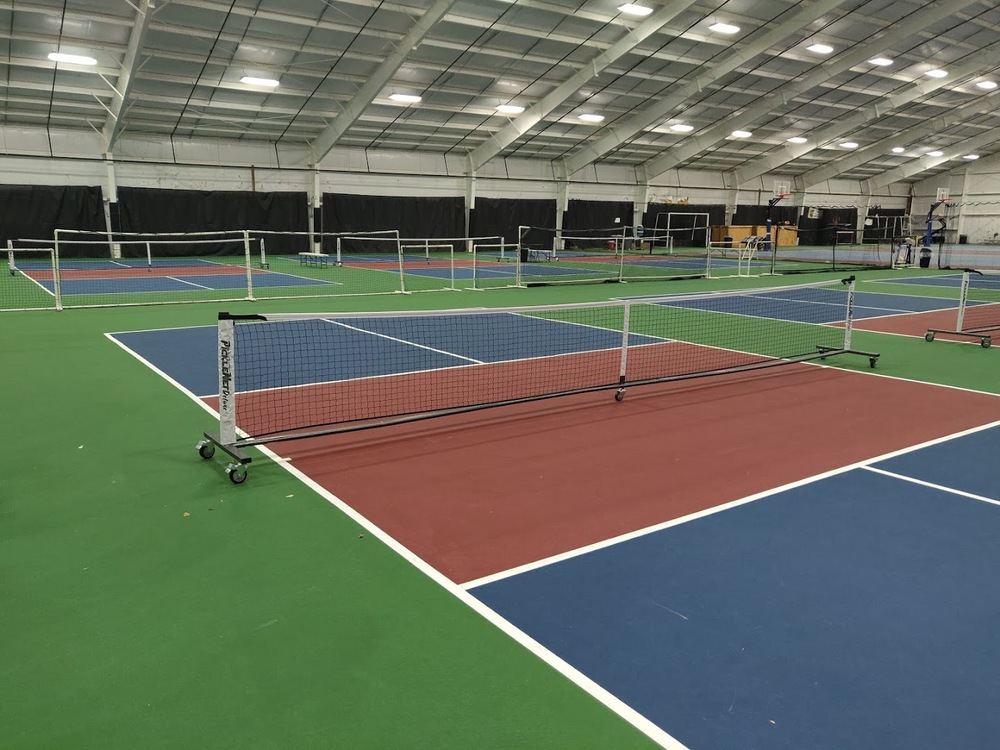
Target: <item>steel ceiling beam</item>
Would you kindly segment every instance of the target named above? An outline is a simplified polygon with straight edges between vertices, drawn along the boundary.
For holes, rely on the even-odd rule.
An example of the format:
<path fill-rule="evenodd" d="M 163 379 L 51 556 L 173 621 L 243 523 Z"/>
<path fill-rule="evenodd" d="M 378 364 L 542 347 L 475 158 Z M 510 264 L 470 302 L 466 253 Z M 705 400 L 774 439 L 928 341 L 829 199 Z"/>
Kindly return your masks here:
<path fill-rule="evenodd" d="M 911 178 L 921 173 L 935 168 L 949 161 L 960 159 L 963 155 L 996 143 L 996 133 L 992 129 L 981 134 L 944 149 L 944 155 L 940 157 L 925 156 L 898 167 L 889 170 L 876 176 L 861 181 L 862 186 L 867 189 L 869 194 L 894 183 Z"/>
<path fill-rule="evenodd" d="M 360 117 L 364 111 L 389 82 L 410 53 L 448 12 L 456 4 L 457 0 L 437 0 L 413 25 L 403 38 L 376 69 L 351 100 L 324 130 L 311 142 L 310 147 L 314 154 L 314 162 L 318 163 L 329 153 L 343 135 Z"/>
<path fill-rule="evenodd" d="M 874 34 L 844 53 L 815 67 L 811 73 L 781 86 L 760 99 L 754 104 L 736 112 L 694 137 L 686 140 L 643 165 L 647 175 L 652 177 L 673 168 L 726 139 L 736 127 L 744 129 L 751 123 L 776 111 L 778 107 L 809 91 L 820 89 L 829 79 L 871 58 L 876 44 L 884 48 L 890 48 L 912 37 L 927 27 L 980 0 L 956 0 L 954 5 L 935 3 Z"/>
<path fill-rule="evenodd" d="M 1000 96 L 983 96 L 975 101 L 957 108 L 944 115 L 926 120 L 921 124 L 880 140 L 866 147 L 808 171 L 794 178 L 796 191 L 801 192 L 885 155 L 888 149 L 904 141 L 911 141 L 928 136 L 945 132 L 950 128 L 961 125 L 971 116 L 997 111 L 999 106 L 997 100 Z"/>
<path fill-rule="evenodd" d="M 137 0 L 138 4 L 135 22 L 132 28 L 125 54 L 116 82 L 112 99 L 102 132 L 106 151 L 111 153 L 124 125 L 123 115 L 130 100 L 134 77 L 140 65 L 140 58 L 147 32 L 153 15 L 154 5 L 152 0 Z"/>
<path fill-rule="evenodd" d="M 469 169 L 474 172 L 523 136 L 568 99 L 579 92 L 580 87 L 603 71 L 620 58 L 631 51 L 689 7 L 696 4 L 697 0 L 675 0 L 651 15 L 626 33 L 606 50 L 596 55 L 578 71 L 543 97 L 526 111 L 491 136 L 488 140 L 469 154 Z"/>
<path fill-rule="evenodd" d="M 625 124 L 615 123 L 607 127 L 608 133 L 563 160 L 566 175 L 571 175 L 616 149 L 665 118 L 676 108 L 682 105 L 690 98 L 707 89 L 714 83 L 791 35 L 802 34 L 801 30 L 831 10 L 842 4 L 847 0 L 820 0 L 814 3 L 799 7 L 777 26 L 760 36 L 751 38 L 748 43 L 731 53 L 720 55 L 719 61 L 705 72 L 686 82 L 673 85 L 666 89 L 666 94 L 658 97 L 648 106 L 635 110 L 621 119 Z"/>

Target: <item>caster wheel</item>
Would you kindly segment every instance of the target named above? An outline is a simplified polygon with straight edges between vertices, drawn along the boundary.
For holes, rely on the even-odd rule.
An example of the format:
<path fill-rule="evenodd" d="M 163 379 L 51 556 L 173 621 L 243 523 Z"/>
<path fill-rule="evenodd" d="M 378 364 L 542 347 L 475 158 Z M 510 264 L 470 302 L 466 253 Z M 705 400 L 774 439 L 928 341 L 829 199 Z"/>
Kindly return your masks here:
<path fill-rule="evenodd" d="M 990 348 L 992 342 L 991 341 L 991 337 L 986 337 L 982 338 L 980 343 L 983 348 Z"/>
<path fill-rule="evenodd" d="M 873 357 L 872 356 L 869 360 L 871 368 L 875 368 L 877 363 L 877 358 Z"/>
<path fill-rule="evenodd" d="M 229 480 L 235 484 L 240 484 L 244 482 L 248 475 L 246 467 L 238 464 L 228 466 L 226 470 Z"/>
<path fill-rule="evenodd" d="M 931 331 L 930 331 L 926 333 L 924 337 L 927 342 L 931 342 L 934 341 L 935 337 L 935 333 Z"/>
<path fill-rule="evenodd" d="M 624 398 L 625 393 L 624 390 L 620 390 L 616 392 L 614 397 L 617 402 L 621 402 Z"/>
<path fill-rule="evenodd" d="M 215 445 L 208 440 L 199 442 L 197 446 L 199 455 L 204 459 L 211 459 L 215 453 Z"/>

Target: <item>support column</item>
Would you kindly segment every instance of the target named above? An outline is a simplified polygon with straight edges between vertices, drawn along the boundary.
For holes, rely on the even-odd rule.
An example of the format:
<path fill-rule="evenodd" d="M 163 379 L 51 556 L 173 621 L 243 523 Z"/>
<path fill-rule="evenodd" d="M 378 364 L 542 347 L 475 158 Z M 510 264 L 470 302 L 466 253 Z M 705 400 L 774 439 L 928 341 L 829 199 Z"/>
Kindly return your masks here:
<path fill-rule="evenodd" d="M 106 182 L 103 201 L 106 229 L 110 250 L 111 257 L 115 259 L 121 258 L 121 244 L 115 241 L 115 235 L 121 231 L 120 217 L 118 206 L 117 186 L 113 160 L 113 156 L 110 152 L 105 154 Z"/>
<path fill-rule="evenodd" d="M 309 224 L 308 229 L 310 236 L 312 252 L 316 253 L 320 253 L 324 251 L 322 240 L 323 229 L 322 214 L 322 193 L 320 175 L 319 170 L 314 168 L 313 173 L 313 182 L 311 194 L 311 203 L 308 215 Z"/>
<path fill-rule="evenodd" d="M 475 209 L 476 191 L 476 174 L 474 170 L 470 170 L 466 175 L 465 190 L 465 236 L 468 238 L 472 235 L 471 228 L 471 212 Z M 466 239 L 466 251 L 472 253 L 474 249 L 472 239 Z"/>

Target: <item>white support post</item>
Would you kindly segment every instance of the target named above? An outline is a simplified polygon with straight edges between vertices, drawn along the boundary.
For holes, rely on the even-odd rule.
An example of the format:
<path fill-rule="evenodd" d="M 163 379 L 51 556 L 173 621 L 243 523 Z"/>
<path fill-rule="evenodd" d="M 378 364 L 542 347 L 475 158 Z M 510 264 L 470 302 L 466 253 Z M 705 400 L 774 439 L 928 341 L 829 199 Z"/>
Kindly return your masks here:
<path fill-rule="evenodd" d="M 852 333 L 854 313 L 855 293 L 855 281 L 853 278 L 848 282 L 847 303 L 847 311 L 845 323 L 844 340 L 844 350 L 850 351 L 852 342 Z"/>
<path fill-rule="evenodd" d="M 252 271 L 249 230 L 243 230 L 243 239 L 245 255 L 247 298 L 248 301 L 255 301 L 253 290 Z"/>
<path fill-rule="evenodd" d="M 236 442 L 236 385 L 235 366 L 236 358 L 235 321 L 221 318 L 218 322 L 218 361 L 219 383 L 219 414 L 220 418 L 219 431 L 220 442 L 224 445 L 231 446 Z"/>
<path fill-rule="evenodd" d="M 960 293 L 960 302 L 957 317 L 956 331 L 962 331 L 964 324 L 964 317 L 966 308 L 968 301 L 969 291 L 971 283 L 971 275 L 969 271 L 963 271 Z"/>

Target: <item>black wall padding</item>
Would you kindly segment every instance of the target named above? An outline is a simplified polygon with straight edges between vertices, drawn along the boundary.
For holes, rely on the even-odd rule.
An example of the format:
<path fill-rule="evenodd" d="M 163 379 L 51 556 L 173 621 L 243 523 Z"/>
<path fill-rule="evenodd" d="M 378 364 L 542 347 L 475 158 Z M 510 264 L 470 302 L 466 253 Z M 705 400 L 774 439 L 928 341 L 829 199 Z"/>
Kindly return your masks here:
<path fill-rule="evenodd" d="M 106 232 L 102 203 L 103 198 L 101 187 L 75 186 L 34 186 L 0 185 L 0 245 L 5 248 L 8 240 L 28 239 L 45 240 L 50 246 L 54 238 L 55 229 L 75 229 L 99 232 Z M 86 253 L 84 246 L 60 245 L 60 254 L 65 257 L 80 257 Z M 21 246 L 28 246 L 33 243 L 14 243 Z"/>
<path fill-rule="evenodd" d="M 402 239 L 431 239 L 458 238 L 464 236 L 464 199 L 460 197 L 378 196 L 345 194 L 323 194 L 323 230 L 330 233 L 349 232 L 364 232 L 378 230 L 398 230 Z"/>
<path fill-rule="evenodd" d="M 732 225 L 764 225 L 767 219 L 768 211 L 768 206 L 750 205 L 740 205 L 736 210 Z M 792 205 L 777 205 L 770 207 L 771 220 L 773 224 L 796 224 L 802 208 Z"/>
<path fill-rule="evenodd" d="M 470 231 L 473 236 L 501 236 L 509 243 L 516 244 L 519 240 L 518 229 L 521 225 L 535 227 L 524 239 L 526 245 L 547 249 L 552 249 L 555 235 L 556 200 L 535 199 L 476 198 L 476 208 L 471 212 Z"/>
<path fill-rule="evenodd" d="M 618 229 L 631 226 L 633 221 L 633 202 L 611 202 L 591 200 L 578 200 L 570 199 L 564 216 L 563 223 L 563 232 L 571 236 L 574 231 L 579 230 L 608 229 Z"/>
<path fill-rule="evenodd" d="M 306 192 L 261 192 L 172 190 L 153 188 L 119 188 L 119 210 L 123 232 L 202 232 L 240 230 L 265 230 L 285 232 L 307 232 L 309 204 Z M 199 245 L 197 250 L 180 245 L 159 245 L 159 255 L 236 255 L 244 253 L 242 247 L 235 242 Z M 301 251 L 308 249 L 308 237 L 264 239 L 269 253 Z M 146 249 L 135 246 L 123 246 L 122 253 L 124 257 L 142 257 Z M 259 244 L 255 239 L 250 252 L 257 253 Z"/>

